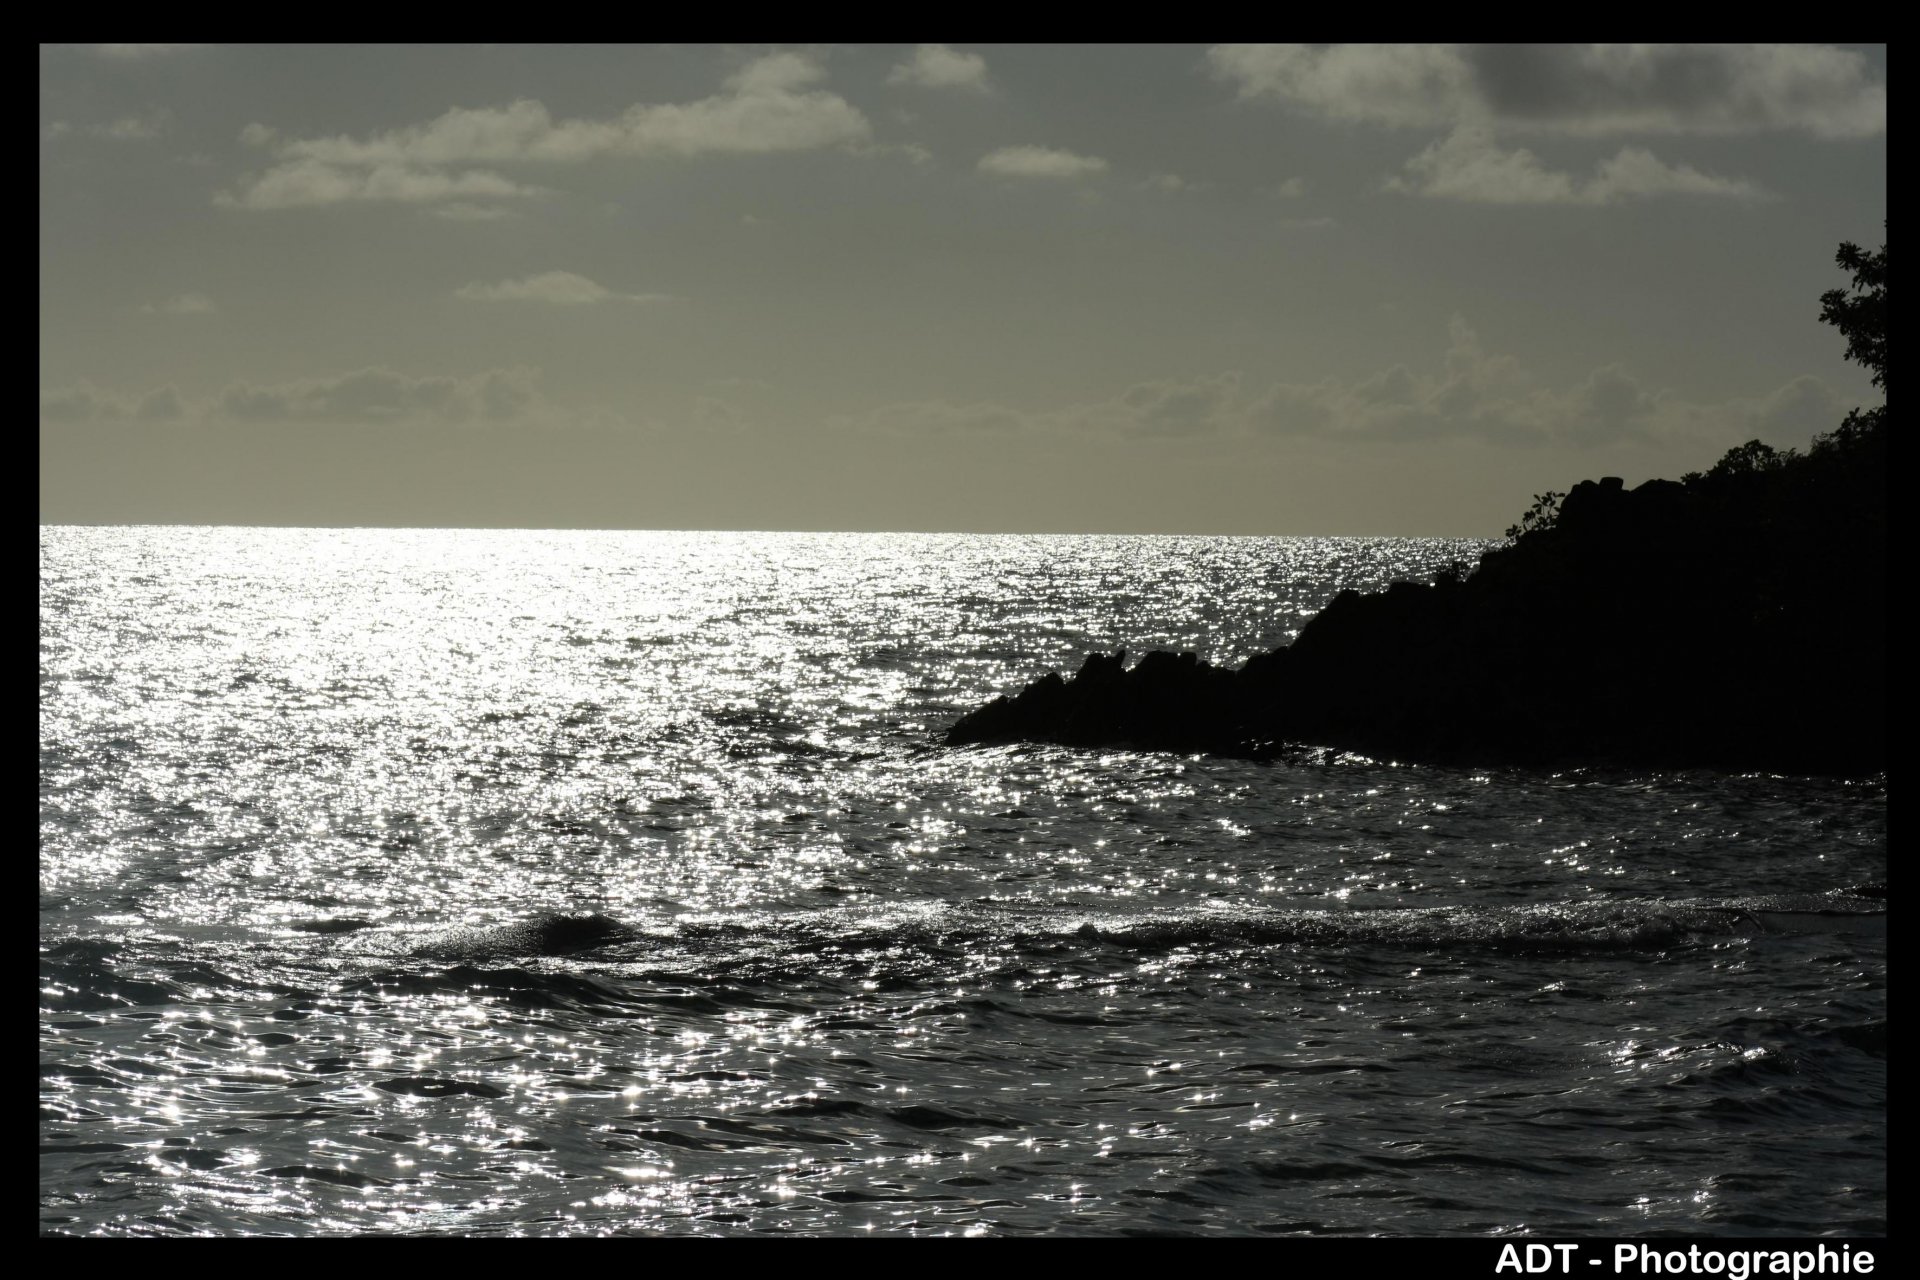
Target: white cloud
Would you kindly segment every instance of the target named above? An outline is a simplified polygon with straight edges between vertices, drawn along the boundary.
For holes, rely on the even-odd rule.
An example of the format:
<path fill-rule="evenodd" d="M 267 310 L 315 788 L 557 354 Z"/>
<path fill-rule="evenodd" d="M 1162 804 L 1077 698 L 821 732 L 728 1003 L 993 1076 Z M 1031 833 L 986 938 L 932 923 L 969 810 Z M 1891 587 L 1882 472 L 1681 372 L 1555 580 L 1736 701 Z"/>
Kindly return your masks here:
<path fill-rule="evenodd" d="M 583 305 L 611 301 L 647 302 L 665 300 L 666 294 L 623 294 L 612 291 L 581 275 L 564 271 L 549 271 L 495 284 L 470 283 L 455 291 L 455 296 L 467 301 L 486 302 L 506 302 L 521 301 L 560 305 Z"/>
<path fill-rule="evenodd" d="M 1270 97 L 1297 104 L 1333 117 L 1389 125 L 1420 127 L 1445 122 L 1465 114 L 1472 101 L 1468 70 L 1453 45 L 1339 45 L 1318 49 L 1301 44 L 1218 45 L 1207 52 L 1215 76 L 1234 83 L 1241 98 Z"/>
<path fill-rule="evenodd" d="M 1587 191 L 1597 202 L 1609 202 L 1620 199 L 1661 195 L 1706 195 L 1748 200 L 1767 199 L 1769 194 L 1745 179 L 1730 179 L 1702 173 L 1685 164 L 1669 165 L 1642 148 L 1624 147 L 1615 156 L 1600 163 Z"/>
<path fill-rule="evenodd" d="M 1862 54 L 1828 45 L 1347 45 L 1320 47 L 1301 45 L 1221 45 L 1208 51 L 1213 72 L 1247 98 L 1272 98 L 1336 119 L 1396 127 L 1433 128 L 1471 122 L 1515 130 L 1590 136 L 1632 134 L 1729 134 L 1794 130 L 1826 138 L 1869 137 L 1886 131 L 1886 89 Z"/>
<path fill-rule="evenodd" d="M 637 105 L 611 120 L 554 120 L 541 102 L 524 98 L 502 108 L 452 109 L 429 123 L 383 133 L 363 141 L 340 137 L 286 142 L 280 148 L 283 156 L 358 167 L 386 164 L 450 165 L 467 163 L 524 161 L 575 162 L 611 155 L 746 153 L 804 150 L 865 138 L 870 130 L 862 114 L 837 96 L 823 91 L 803 91 L 803 86 L 824 74 L 816 64 L 797 54 L 775 54 L 753 62 L 726 80 L 725 92 L 687 104 Z"/>
<path fill-rule="evenodd" d="M 810 150 L 867 141 L 872 129 L 861 111 L 833 93 L 808 87 L 824 77 L 824 69 L 810 56 L 785 51 L 757 58 L 724 80 L 722 92 L 686 104 L 639 104 L 608 120 L 556 120 L 541 102 L 525 98 L 497 108 L 455 108 L 426 123 L 356 138 L 279 139 L 264 125 L 250 125 L 242 137 L 253 145 L 272 145 L 279 163 L 220 201 L 252 210 L 370 200 L 428 201 L 529 194 L 534 191 L 489 170 L 462 167 L 480 164 L 568 164 L 604 158 L 656 155 L 759 154 Z"/>
<path fill-rule="evenodd" d="M 1078 178 L 1105 171 L 1109 165 L 1104 159 L 1041 146 L 1012 146 L 998 149 L 981 158 L 977 166 L 980 171 L 1001 176 L 1058 179 Z"/>
<path fill-rule="evenodd" d="M 927 88 L 965 88 L 983 92 L 990 90 L 985 60 L 978 54 L 960 52 L 941 44 L 923 44 L 916 47 L 911 58 L 893 67 L 886 80 L 889 84 L 917 86 Z"/>
<path fill-rule="evenodd" d="M 1765 198 L 1765 193 L 1749 181 L 1707 175 L 1686 165 L 1669 165 L 1641 147 L 1623 147 L 1616 155 L 1599 163 L 1592 177 L 1583 179 L 1548 168 L 1527 148 L 1502 149 L 1483 126 L 1461 125 L 1407 162 L 1404 175 L 1387 178 L 1386 189 L 1408 194 L 1476 203 L 1601 205 L 1665 195 L 1697 195 L 1750 200 Z"/>
<path fill-rule="evenodd" d="M 365 168 L 338 166 L 311 160 L 300 160 L 277 167 L 243 185 L 237 194 L 220 193 L 215 202 L 225 206 L 261 210 L 357 202 L 433 203 L 441 201 L 498 198 L 522 198 L 539 194 L 541 189 L 520 184 L 494 172 L 477 169 L 452 172 L 387 163 Z"/>

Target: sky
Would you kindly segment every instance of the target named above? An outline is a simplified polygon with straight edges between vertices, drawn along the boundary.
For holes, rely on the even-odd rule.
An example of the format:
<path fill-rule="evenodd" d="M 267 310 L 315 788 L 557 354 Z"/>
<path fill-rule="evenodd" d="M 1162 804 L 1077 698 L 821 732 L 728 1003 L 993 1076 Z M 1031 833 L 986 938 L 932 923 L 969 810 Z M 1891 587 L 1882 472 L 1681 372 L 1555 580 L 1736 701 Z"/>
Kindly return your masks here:
<path fill-rule="evenodd" d="M 1887 175 L 1885 46 L 249 46 L 43 45 L 40 60 L 40 498 L 43 523 L 1499 536 L 1540 493 L 1590 478 L 1680 476 L 1750 438 L 1798 447 L 1879 395 L 1818 315 L 1840 241 L 1883 244 Z"/>

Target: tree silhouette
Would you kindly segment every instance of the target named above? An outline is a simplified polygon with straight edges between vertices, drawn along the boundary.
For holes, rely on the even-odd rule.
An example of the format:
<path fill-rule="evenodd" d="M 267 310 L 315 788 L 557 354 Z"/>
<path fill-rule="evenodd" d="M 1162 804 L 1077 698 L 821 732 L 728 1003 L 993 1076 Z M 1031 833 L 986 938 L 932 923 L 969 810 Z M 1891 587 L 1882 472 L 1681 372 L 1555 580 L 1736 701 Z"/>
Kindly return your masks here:
<path fill-rule="evenodd" d="M 1886 245 L 1873 254 L 1850 242 L 1842 242 L 1837 253 L 1837 264 L 1854 274 L 1851 290 L 1835 289 L 1822 294 L 1821 321 L 1835 325 L 1848 340 L 1846 356 L 1872 371 L 1872 383 L 1884 391 L 1886 384 Z"/>
<path fill-rule="evenodd" d="M 1872 371 L 1872 382 L 1884 392 L 1886 384 L 1886 245 L 1873 254 L 1850 242 L 1842 242 L 1835 258 L 1841 267 L 1854 273 L 1851 290 L 1835 289 L 1822 294 L 1821 321 L 1835 325 L 1848 340 L 1847 357 Z M 1815 452 L 1853 451 L 1862 448 L 1883 448 L 1886 407 L 1884 403 L 1869 409 L 1854 409 L 1834 431 L 1815 438 Z"/>

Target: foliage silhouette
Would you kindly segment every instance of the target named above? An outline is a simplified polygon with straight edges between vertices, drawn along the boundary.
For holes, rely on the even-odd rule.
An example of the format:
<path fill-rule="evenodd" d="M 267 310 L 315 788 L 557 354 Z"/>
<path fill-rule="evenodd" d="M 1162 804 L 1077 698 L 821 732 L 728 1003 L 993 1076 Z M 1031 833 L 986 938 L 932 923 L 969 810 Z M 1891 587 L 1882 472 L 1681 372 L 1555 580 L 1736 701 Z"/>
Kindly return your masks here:
<path fill-rule="evenodd" d="M 1839 266 L 1852 272 L 1854 277 L 1850 290 L 1834 289 L 1822 294 L 1821 320 L 1837 327 L 1848 340 L 1847 358 L 1873 371 L 1872 383 L 1884 391 L 1886 382 L 1886 245 L 1873 254 L 1850 242 L 1842 242 L 1835 258 Z"/>

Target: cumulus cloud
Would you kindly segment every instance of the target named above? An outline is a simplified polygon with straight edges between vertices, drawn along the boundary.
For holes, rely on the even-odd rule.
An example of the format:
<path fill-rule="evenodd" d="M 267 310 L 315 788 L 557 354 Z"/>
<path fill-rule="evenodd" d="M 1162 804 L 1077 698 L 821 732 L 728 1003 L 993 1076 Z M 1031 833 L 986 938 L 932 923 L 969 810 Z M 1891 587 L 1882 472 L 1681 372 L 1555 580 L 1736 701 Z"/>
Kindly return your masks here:
<path fill-rule="evenodd" d="M 357 202 L 384 202 L 422 204 L 453 200 L 522 198 L 539 194 L 539 189 L 521 184 L 492 171 L 477 169 L 453 172 L 386 163 L 366 168 L 341 167 L 310 160 L 299 160 L 277 167 L 245 183 L 237 193 L 220 193 L 215 202 L 224 206 L 263 210 Z"/>
<path fill-rule="evenodd" d="M 636 104 L 612 119 L 556 119 L 538 100 L 524 99 L 497 108 L 453 108 L 429 122 L 358 138 L 281 139 L 265 125 L 250 125 L 242 136 L 253 145 L 271 147 L 279 163 L 222 197 L 222 202 L 251 210 L 370 200 L 432 201 L 527 195 L 535 191 L 476 165 L 579 163 L 603 158 L 657 155 L 760 154 L 809 150 L 867 141 L 872 130 L 864 114 L 836 94 L 812 86 L 826 75 L 818 61 L 806 55 L 785 51 L 756 58 L 725 79 L 720 93 L 684 104 Z"/>
<path fill-rule="evenodd" d="M 989 89 L 986 62 L 980 55 L 957 51 L 943 44 L 923 44 L 916 47 L 911 58 L 894 66 L 887 77 L 887 84 L 910 85 L 927 88 L 963 88 L 984 92 Z"/>
<path fill-rule="evenodd" d="M 1830 139 L 1878 136 L 1886 128 L 1886 87 L 1861 53 L 1825 45 L 1276 45 L 1217 45 L 1207 54 L 1214 75 L 1235 85 L 1241 97 L 1278 100 L 1334 119 L 1396 127 L 1435 128 L 1470 122 L 1514 130 L 1589 136 L 1644 134 L 1733 134 L 1790 130 Z"/>
<path fill-rule="evenodd" d="M 1601 205 L 1666 195 L 1710 196 L 1745 200 L 1764 199 L 1765 193 L 1749 181 L 1705 174 L 1685 164 L 1668 164 L 1641 147 L 1626 147 L 1598 164 L 1592 176 L 1583 178 L 1548 168 L 1527 148 L 1501 148 L 1484 126 L 1461 125 L 1408 161 L 1402 174 L 1386 179 L 1387 190 L 1430 197 L 1480 203 Z"/>
<path fill-rule="evenodd" d="M 1064 150 L 1038 146 L 1011 146 L 998 149 L 982 157 L 977 166 L 980 171 L 1006 177 L 1061 179 L 1073 179 L 1103 172 L 1109 167 L 1107 161 L 1098 157 L 1080 155 Z"/>
<path fill-rule="evenodd" d="M 556 305 L 582 305 L 613 301 L 644 302 L 666 300 L 667 294 L 624 294 L 613 291 L 583 276 L 568 271 L 549 271 L 495 284 L 470 283 L 455 291 L 455 296 L 464 300 L 479 302 L 532 302 Z"/>

